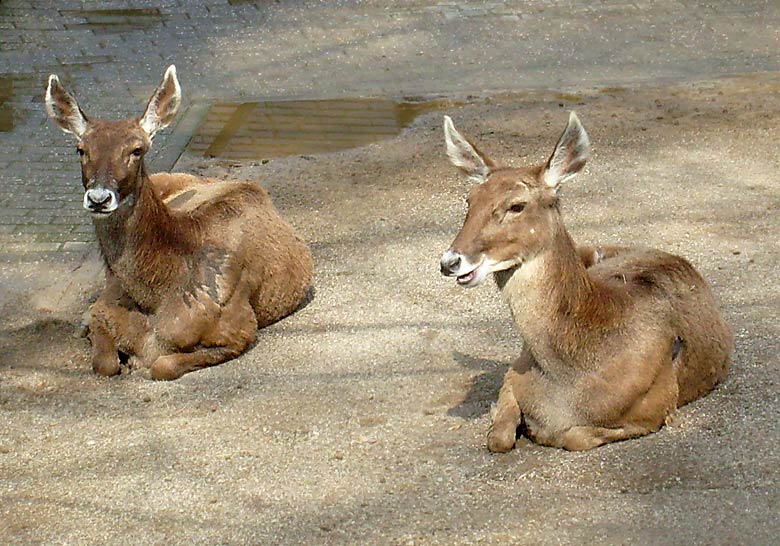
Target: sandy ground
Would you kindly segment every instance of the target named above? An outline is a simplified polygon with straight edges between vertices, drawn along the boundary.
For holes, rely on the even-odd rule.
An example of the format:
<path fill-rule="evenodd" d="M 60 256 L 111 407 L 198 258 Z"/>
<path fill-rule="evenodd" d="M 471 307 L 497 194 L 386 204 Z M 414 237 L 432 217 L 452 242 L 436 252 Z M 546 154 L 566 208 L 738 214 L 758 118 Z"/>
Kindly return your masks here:
<path fill-rule="evenodd" d="M 88 366 L 88 341 L 72 336 L 90 297 L 96 295 L 98 272 L 93 262 L 29 264 L 3 270 L 2 329 L 0 333 L 0 544 L 441 544 L 774 544 L 780 531 L 780 428 L 777 424 L 778 386 L 780 183 L 776 133 L 780 127 L 780 77 L 763 75 L 663 88 L 595 89 L 568 96 L 545 92 L 471 98 L 464 107 L 449 111 L 460 131 L 476 140 L 496 159 L 515 165 L 545 160 L 566 122 L 567 110 L 576 109 L 591 137 L 595 150 L 587 171 L 564 189 L 564 215 L 577 241 L 654 246 L 688 257 L 710 282 L 738 338 L 733 370 L 725 383 L 709 396 L 680 410 L 676 424 L 650 436 L 577 454 L 521 442 L 509 455 L 492 455 L 484 448 L 489 414 L 507 364 L 519 353 L 521 342 L 492 282 L 472 291 L 438 275 L 438 260 L 461 225 L 467 184 L 447 162 L 439 113 L 424 115 L 397 138 L 343 153 L 287 158 L 256 166 L 183 157 L 176 168 L 211 175 L 258 180 L 311 245 L 316 259 L 316 299 L 305 309 L 260 333 L 257 344 L 238 360 L 167 383 L 151 382 L 141 371 L 108 380 L 94 376 Z"/>

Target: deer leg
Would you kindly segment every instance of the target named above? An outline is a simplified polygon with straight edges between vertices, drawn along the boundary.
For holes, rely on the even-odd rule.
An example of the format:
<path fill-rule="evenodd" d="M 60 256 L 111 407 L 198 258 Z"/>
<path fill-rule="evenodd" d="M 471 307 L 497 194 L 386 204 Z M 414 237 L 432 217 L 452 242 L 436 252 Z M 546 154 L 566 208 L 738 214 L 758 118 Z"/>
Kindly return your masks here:
<path fill-rule="evenodd" d="M 631 250 L 631 247 L 612 245 L 597 246 L 587 245 L 582 245 L 577 247 L 577 252 L 585 267 L 588 268 L 601 262 L 625 252 Z"/>
<path fill-rule="evenodd" d="M 106 271 L 106 286 L 98 299 L 89 310 L 88 328 L 89 336 L 92 346 L 92 360 L 93 370 L 102 375 L 111 376 L 120 373 L 118 350 L 133 355 L 141 355 L 148 342 L 151 330 L 146 316 L 134 309 L 135 305 L 123 291 L 119 283 L 110 271 Z"/>
<path fill-rule="evenodd" d="M 547 442 L 539 442 L 574 451 L 591 449 L 609 443 L 638 437 L 658 431 L 677 407 L 678 387 L 674 368 L 671 363 L 667 363 L 658 370 L 651 386 L 632 401 L 622 417 L 622 421 L 614 424 L 623 426 L 605 427 L 583 425 L 573 426 L 565 430 L 547 434 Z"/>
<path fill-rule="evenodd" d="M 504 382 L 500 391 L 495 415 L 488 432 L 487 445 L 488 450 L 495 453 L 501 453 L 509 451 L 514 448 L 516 441 L 516 433 L 521 417 L 521 410 L 515 394 L 521 380 L 521 375 L 511 366 L 505 376 Z"/>
<path fill-rule="evenodd" d="M 591 426 L 574 426 L 551 438 L 553 443 L 546 445 L 551 445 L 572 451 L 579 451 L 592 449 L 608 443 L 639 437 L 657 431 L 643 426 L 633 425 L 628 425 L 618 428 L 607 428 Z"/>
<path fill-rule="evenodd" d="M 158 357 L 151 366 L 151 377 L 156 380 L 175 380 L 187 373 L 219 364 L 236 357 L 243 353 L 256 337 L 256 320 L 253 313 L 251 315 L 253 320 L 247 324 L 251 327 L 251 331 L 238 332 L 236 336 L 229 340 L 225 340 L 225 345 L 200 348 L 188 353 L 174 353 Z"/>
<path fill-rule="evenodd" d="M 635 249 L 629 246 L 615 245 L 603 245 L 598 247 L 599 262 L 633 250 Z"/>
<path fill-rule="evenodd" d="M 174 380 L 189 372 L 216 365 L 236 357 L 243 353 L 256 337 L 257 329 L 257 318 L 243 290 L 236 290 L 233 296 L 216 320 L 214 326 L 207 329 L 201 336 L 197 348 L 190 352 L 180 352 L 161 356 L 154 361 L 151 368 L 151 378 L 158 380 Z"/>
<path fill-rule="evenodd" d="M 151 370 L 151 377 L 156 380 L 175 380 L 187 373 L 222 363 L 238 356 L 244 351 L 245 347 L 240 348 L 234 347 L 213 347 L 196 350 L 190 353 L 175 353 L 158 357 L 152 365 Z"/>
<path fill-rule="evenodd" d="M 146 316 L 139 312 L 109 301 L 100 299 L 92 306 L 89 325 L 90 337 L 93 347 L 93 369 L 102 375 L 115 375 L 119 373 L 118 350 L 143 358 L 149 346 L 150 328 Z"/>
<path fill-rule="evenodd" d="M 113 338 L 106 328 L 101 323 L 91 320 L 89 330 L 90 330 L 89 337 L 92 347 L 92 367 L 94 372 L 100 375 L 107 376 L 113 376 L 120 373 L 120 368 L 117 348 Z"/>
<path fill-rule="evenodd" d="M 594 265 L 600 261 L 600 254 L 598 248 L 590 245 L 582 245 L 577 247 L 577 252 L 586 269 Z"/>

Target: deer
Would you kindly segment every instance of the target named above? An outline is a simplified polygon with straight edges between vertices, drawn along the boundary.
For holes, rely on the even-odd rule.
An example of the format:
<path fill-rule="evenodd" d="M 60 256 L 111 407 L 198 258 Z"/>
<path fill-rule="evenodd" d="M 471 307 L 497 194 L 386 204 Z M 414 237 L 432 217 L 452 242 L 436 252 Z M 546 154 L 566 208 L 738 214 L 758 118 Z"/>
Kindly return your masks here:
<path fill-rule="evenodd" d="M 707 394 L 727 375 L 734 347 L 733 332 L 721 315 L 708 284 L 686 259 L 660 250 L 626 246 L 577 247 L 564 224 L 559 203 L 560 188 L 581 172 L 589 156 L 590 139 L 575 113 L 571 112 L 567 125 L 546 163 L 516 169 L 497 164 L 457 131 L 449 115 L 444 117 L 445 149 L 451 162 L 474 182 L 468 196 L 468 210 L 461 229 L 440 260 L 440 272 L 464 288 L 478 287 L 491 273 L 524 343 L 520 354 L 506 372 L 487 435 L 487 449 L 498 454 L 515 448 L 518 433 L 541 445 L 578 451 L 653 433 L 672 420 L 678 408 Z"/>
<path fill-rule="evenodd" d="M 137 367 L 149 368 L 152 379 L 174 380 L 189 372 L 225 362 L 242 354 L 256 339 L 258 329 L 273 324 L 301 307 L 310 296 L 314 264 L 308 245 L 279 214 L 266 191 L 254 182 L 207 179 L 181 173 L 148 174 L 144 159 L 157 132 L 172 123 L 181 103 L 181 90 L 174 64 L 169 67 L 149 100 L 141 117 L 110 121 L 89 118 L 53 73 L 49 78 L 44 100 L 49 117 L 64 131 L 76 137 L 84 190 L 83 206 L 91 217 L 105 268 L 105 287 L 89 310 L 87 324 L 92 350 L 92 370 L 103 376 L 119 375 L 124 358 Z"/>

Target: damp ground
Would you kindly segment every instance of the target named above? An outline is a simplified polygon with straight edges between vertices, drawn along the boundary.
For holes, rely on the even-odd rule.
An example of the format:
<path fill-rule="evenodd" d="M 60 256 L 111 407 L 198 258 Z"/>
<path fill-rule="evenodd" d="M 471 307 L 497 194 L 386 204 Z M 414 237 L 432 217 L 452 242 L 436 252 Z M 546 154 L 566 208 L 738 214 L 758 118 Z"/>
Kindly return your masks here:
<path fill-rule="evenodd" d="M 350 98 L 325 100 L 245 102 L 241 103 L 216 103 L 211 105 L 187 147 L 188 152 L 210 158 L 260 161 L 293 155 L 306 155 L 339 151 L 354 148 L 396 136 L 413 122 L 416 117 L 427 112 L 451 109 L 463 102 L 441 99 L 412 101 L 375 98 Z"/>
<path fill-rule="evenodd" d="M 304 151 L 269 159 L 266 151 L 249 158 L 208 157 L 193 147 L 179 158 L 176 169 L 209 176 L 255 180 L 266 187 L 280 210 L 312 246 L 316 262 L 316 297 L 308 307 L 260 333 L 257 344 L 241 358 L 169 383 L 155 383 L 139 372 L 106 381 L 89 371 L 87 341 L 72 336 L 97 286 L 100 262 L 27 264 L 3 269 L 0 396 L 0 542 L 8 544 L 434 544 L 774 544 L 780 530 L 776 515 L 780 500 L 778 320 L 780 301 L 780 187 L 775 137 L 780 117 L 780 78 L 764 75 L 672 86 L 593 88 L 562 94 L 546 91 L 478 96 L 445 109 L 460 130 L 495 159 L 515 166 L 545 160 L 566 122 L 568 110 L 576 109 L 594 144 L 587 171 L 565 187 L 562 195 L 565 220 L 577 241 L 654 246 L 688 257 L 709 281 L 738 339 L 733 371 L 711 395 L 680 410 L 675 424 L 651 436 L 576 454 L 540 447 L 523 440 L 508 455 L 490 455 L 484 446 L 490 411 L 506 367 L 522 347 L 506 308 L 491 285 L 466 291 L 438 274 L 438 260 L 460 227 L 468 185 L 445 158 L 440 111 L 423 113 L 394 135 L 356 148 L 325 153 Z"/>

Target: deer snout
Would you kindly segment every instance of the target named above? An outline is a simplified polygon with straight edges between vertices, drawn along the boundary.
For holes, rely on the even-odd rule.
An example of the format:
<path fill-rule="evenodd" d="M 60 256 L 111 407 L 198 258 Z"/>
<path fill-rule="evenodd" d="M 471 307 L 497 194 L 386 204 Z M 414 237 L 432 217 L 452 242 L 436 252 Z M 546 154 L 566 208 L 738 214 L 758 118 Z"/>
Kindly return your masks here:
<path fill-rule="evenodd" d="M 440 263 L 440 270 L 443 275 L 448 276 L 454 276 L 459 274 L 463 262 L 461 254 L 454 252 L 450 247 L 442 256 Z"/>
<path fill-rule="evenodd" d="M 92 204 L 101 205 L 108 202 L 111 198 L 111 194 L 108 189 L 102 188 L 88 190 L 86 193 L 88 201 Z"/>
<path fill-rule="evenodd" d="M 96 213 L 109 213 L 116 209 L 118 205 L 118 200 L 115 192 L 111 190 L 101 187 L 87 189 L 85 193 L 84 198 L 83 205 L 86 210 Z"/>
<path fill-rule="evenodd" d="M 477 262 L 473 262 L 465 255 L 455 251 L 451 247 L 443 255 L 440 262 L 440 269 L 442 274 L 449 277 L 455 277 L 458 285 L 468 288 L 474 287 L 479 285 L 483 282 L 490 271 L 490 261 L 486 260 L 484 256 L 480 256 Z"/>

